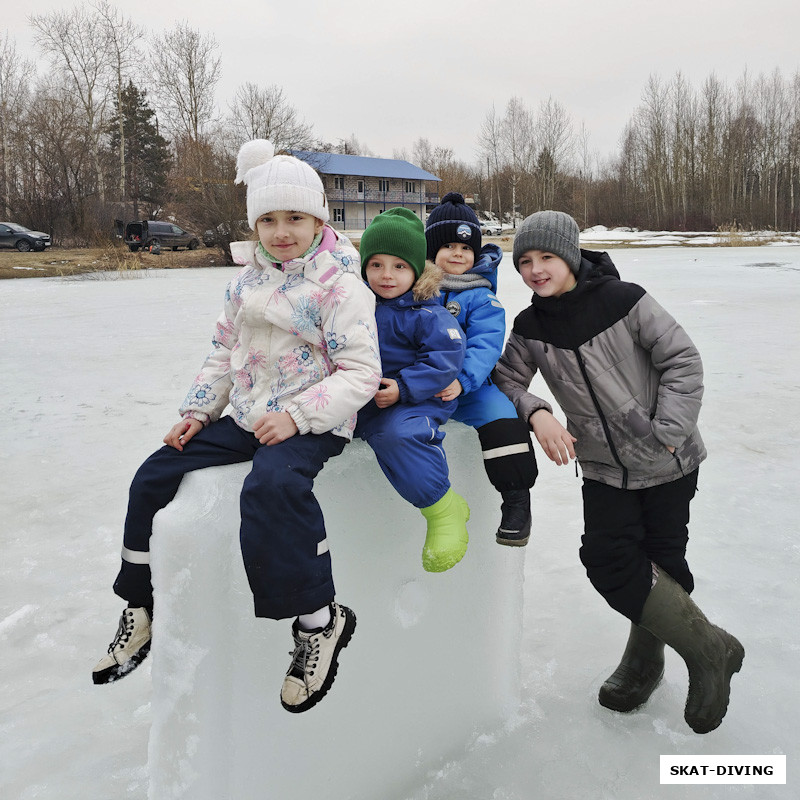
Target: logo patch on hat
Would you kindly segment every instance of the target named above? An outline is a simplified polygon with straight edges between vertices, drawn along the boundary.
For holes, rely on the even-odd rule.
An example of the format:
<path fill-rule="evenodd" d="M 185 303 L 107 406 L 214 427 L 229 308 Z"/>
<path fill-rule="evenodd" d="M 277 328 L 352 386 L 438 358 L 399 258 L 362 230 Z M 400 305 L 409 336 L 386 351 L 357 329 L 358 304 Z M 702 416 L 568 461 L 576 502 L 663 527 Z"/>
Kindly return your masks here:
<path fill-rule="evenodd" d="M 466 240 L 471 239 L 471 230 L 469 225 L 465 224 L 460 224 L 456 230 L 456 235 L 459 239 Z"/>

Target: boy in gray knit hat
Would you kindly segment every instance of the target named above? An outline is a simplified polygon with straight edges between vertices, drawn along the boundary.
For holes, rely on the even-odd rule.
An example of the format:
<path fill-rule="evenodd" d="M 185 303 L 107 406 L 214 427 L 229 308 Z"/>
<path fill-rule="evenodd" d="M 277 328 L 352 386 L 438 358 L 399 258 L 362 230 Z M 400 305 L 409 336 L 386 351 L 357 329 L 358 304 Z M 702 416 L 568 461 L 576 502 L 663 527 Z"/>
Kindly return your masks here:
<path fill-rule="evenodd" d="M 520 313 L 492 376 L 530 426 L 547 456 L 559 466 L 577 458 L 583 471 L 584 532 L 579 554 L 592 584 L 609 605 L 631 621 L 630 635 L 620 665 L 599 689 L 599 704 L 619 712 L 630 712 L 647 701 L 664 674 L 664 644 L 676 650 L 687 664 L 690 681 L 683 717 L 695 733 L 706 733 L 719 726 L 728 708 L 731 676 L 741 668 L 745 650 L 735 637 L 709 622 L 690 597 L 695 582 L 686 559 L 690 502 L 696 491 L 699 466 L 707 455 L 697 425 L 703 391 L 703 370 L 699 353 L 684 330 L 641 286 L 623 282 L 608 255 L 579 249 L 579 227 L 568 214 L 543 210 L 524 219 L 515 239 L 512 259 L 525 284 L 534 291 L 531 306 Z M 550 404 L 528 392 L 535 372 L 539 371 L 567 417 L 567 429 L 553 416 Z"/>

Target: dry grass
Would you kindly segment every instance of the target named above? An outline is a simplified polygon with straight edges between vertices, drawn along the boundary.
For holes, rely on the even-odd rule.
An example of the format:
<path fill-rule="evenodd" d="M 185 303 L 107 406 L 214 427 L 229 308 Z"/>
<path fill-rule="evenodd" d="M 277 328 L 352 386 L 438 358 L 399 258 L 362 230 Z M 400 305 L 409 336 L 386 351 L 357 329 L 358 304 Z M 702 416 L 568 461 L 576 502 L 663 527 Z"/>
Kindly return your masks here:
<path fill-rule="evenodd" d="M 218 248 L 206 248 L 202 246 L 196 250 L 164 251 L 159 255 L 142 252 L 132 253 L 127 247 L 119 245 L 108 245 L 104 247 L 80 248 L 67 248 L 53 247 L 43 252 L 20 253 L 14 250 L 0 250 L 0 278 L 63 277 L 100 273 L 132 276 L 145 269 L 177 269 L 203 267 L 224 266 L 225 262 Z"/>
<path fill-rule="evenodd" d="M 718 245 L 726 247 L 759 246 L 766 243 L 771 240 L 768 238 L 757 236 L 750 232 L 744 231 L 737 223 L 733 222 L 728 224 L 719 226 L 717 229 L 720 234 Z"/>

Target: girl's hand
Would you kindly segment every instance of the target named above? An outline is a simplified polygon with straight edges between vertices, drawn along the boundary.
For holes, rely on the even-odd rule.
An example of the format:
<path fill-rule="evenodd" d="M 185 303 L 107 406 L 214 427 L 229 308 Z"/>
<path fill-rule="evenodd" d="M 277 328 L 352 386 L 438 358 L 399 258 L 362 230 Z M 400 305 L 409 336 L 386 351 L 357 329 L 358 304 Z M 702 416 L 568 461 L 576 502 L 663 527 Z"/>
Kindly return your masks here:
<path fill-rule="evenodd" d="M 261 444 L 274 445 L 284 441 L 298 433 L 298 427 L 288 412 L 273 412 L 265 415 L 256 422 L 254 429 L 254 434 Z"/>
<path fill-rule="evenodd" d="M 666 446 L 666 448 L 670 454 L 674 454 L 676 449 L 674 446 Z"/>
<path fill-rule="evenodd" d="M 567 465 L 570 458 L 576 459 L 573 443 L 577 441 L 550 412 L 545 409 L 540 409 L 532 414 L 529 418 L 529 423 L 539 443 L 547 456 L 555 463 L 559 465 Z"/>
<path fill-rule="evenodd" d="M 203 423 L 196 419 L 192 418 L 186 418 L 175 424 L 163 439 L 164 443 L 182 452 L 183 446 L 189 442 L 203 427 Z"/>
<path fill-rule="evenodd" d="M 437 397 L 446 402 L 453 400 L 463 393 L 463 388 L 457 378 L 453 382 L 444 389 L 435 395 Z"/>
<path fill-rule="evenodd" d="M 376 405 L 380 408 L 386 408 L 398 402 L 400 397 L 399 389 L 396 380 L 385 377 L 381 379 L 381 387 L 374 397 Z"/>

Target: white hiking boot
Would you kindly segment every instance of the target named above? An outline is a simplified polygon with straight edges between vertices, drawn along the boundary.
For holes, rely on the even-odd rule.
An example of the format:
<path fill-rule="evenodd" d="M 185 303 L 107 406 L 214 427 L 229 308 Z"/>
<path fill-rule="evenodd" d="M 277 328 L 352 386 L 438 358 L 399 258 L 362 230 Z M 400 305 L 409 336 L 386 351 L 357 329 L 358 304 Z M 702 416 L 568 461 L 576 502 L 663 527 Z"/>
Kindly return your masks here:
<path fill-rule="evenodd" d="M 356 625 L 356 618 L 351 609 L 333 602 L 331 606 L 331 620 L 327 627 L 308 632 L 300 629 L 297 620 L 293 623 L 292 630 L 295 646 L 292 656 L 292 661 L 283 683 L 281 691 L 281 703 L 286 710 L 297 714 L 311 708 L 323 698 L 331 687 L 337 672 L 339 651 L 348 644 Z"/>
<path fill-rule="evenodd" d="M 104 684 L 116 681 L 136 668 L 148 654 L 151 643 L 151 616 L 146 608 L 126 608 L 121 616 L 116 636 L 109 646 L 107 654 L 98 663 L 92 672 L 93 684 Z"/>

